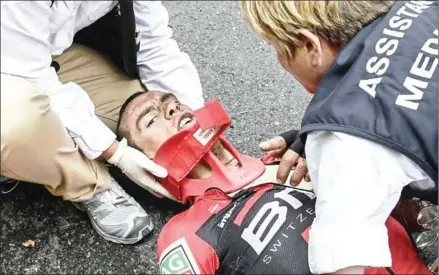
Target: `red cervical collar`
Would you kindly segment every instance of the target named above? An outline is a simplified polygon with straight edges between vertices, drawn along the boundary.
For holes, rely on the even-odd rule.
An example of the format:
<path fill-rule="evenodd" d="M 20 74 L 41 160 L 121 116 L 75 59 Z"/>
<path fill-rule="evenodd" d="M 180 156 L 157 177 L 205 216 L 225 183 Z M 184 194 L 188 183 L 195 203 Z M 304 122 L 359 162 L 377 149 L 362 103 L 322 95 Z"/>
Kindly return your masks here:
<path fill-rule="evenodd" d="M 180 131 L 171 137 L 160 147 L 155 156 L 154 161 L 168 170 L 168 176 L 160 181 L 164 187 L 180 201 L 185 203 L 188 199 L 203 195 L 206 190 L 212 188 L 218 188 L 227 193 L 236 191 L 249 184 L 263 174 L 265 170 L 264 164 L 259 160 L 239 153 L 225 138 L 222 134 L 231 123 L 231 119 L 218 101 L 210 101 L 202 108 L 195 111 L 194 114 L 196 121 L 192 127 Z M 241 169 L 231 170 L 227 169 L 225 165 L 220 162 L 210 150 L 212 145 L 219 139 L 223 145 L 235 158 L 241 165 Z M 202 160 L 211 167 L 211 174 L 208 178 L 200 179 L 191 179 L 187 177 L 188 173 Z"/>

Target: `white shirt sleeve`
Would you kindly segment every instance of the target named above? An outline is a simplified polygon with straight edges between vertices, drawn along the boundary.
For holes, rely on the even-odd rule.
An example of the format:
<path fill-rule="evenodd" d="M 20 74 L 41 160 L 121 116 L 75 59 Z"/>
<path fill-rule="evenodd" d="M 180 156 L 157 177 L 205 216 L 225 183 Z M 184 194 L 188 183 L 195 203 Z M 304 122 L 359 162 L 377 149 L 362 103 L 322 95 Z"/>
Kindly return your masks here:
<path fill-rule="evenodd" d="M 169 16 L 167 11 L 160 1 L 134 1 L 134 7 L 136 26 L 137 30 L 140 31 L 140 48 L 137 57 L 140 78 L 143 84 L 150 90 L 169 92 L 174 93 L 181 103 L 187 105 L 193 109 L 197 109 L 203 106 L 204 102 L 200 80 L 196 68 L 186 53 L 180 51 L 178 44 L 172 37 L 173 32 L 169 26 Z"/>
<path fill-rule="evenodd" d="M 419 166 L 403 155 L 379 144 L 343 133 L 327 132 L 313 132 L 308 135 L 306 146 L 307 163 L 314 190 L 317 198 L 316 207 L 316 217 L 310 230 L 309 249 L 308 253 L 310 269 L 313 274 L 327 274 L 350 266 L 379 267 L 391 267 L 391 256 L 388 244 L 388 237 L 385 222 L 400 198 L 403 187 L 410 183 L 421 182 L 434 184 L 428 176 Z"/>
<path fill-rule="evenodd" d="M 112 143 L 116 137 L 99 119 L 95 114 L 94 106 L 86 92 L 76 84 L 71 82 L 64 85 L 60 82 L 55 71 L 50 65 L 52 60 L 51 55 L 51 45 L 49 41 L 49 26 L 52 13 L 50 6 L 51 1 L 1 1 L 1 73 L 15 75 L 35 83 L 50 97 L 51 107 L 59 116 L 62 122 L 75 142 L 86 156 L 91 159 L 98 158 Z"/>

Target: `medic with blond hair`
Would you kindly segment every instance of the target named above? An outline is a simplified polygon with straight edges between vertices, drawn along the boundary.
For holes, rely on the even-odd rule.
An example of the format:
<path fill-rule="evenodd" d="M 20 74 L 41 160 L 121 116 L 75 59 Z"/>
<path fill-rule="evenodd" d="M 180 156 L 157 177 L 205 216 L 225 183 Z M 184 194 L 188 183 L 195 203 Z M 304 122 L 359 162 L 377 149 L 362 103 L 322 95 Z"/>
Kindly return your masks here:
<path fill-rule="evenodd" d="M 385 223 L 390 213 L 401 197 L 417 197 L 437 204 L 438 174 L 438 1 L 242 1 L 242 8 L 246 22 L 263 39 L 273 46 L 282 66 L 303 85 L 306 91 L 314 95 L 304 115 L 300 136 L 300 141 L 304 144 L 304 151 L 286 147 L 277 137 L 259 145 L 266 152 L 281 152 L 282 161 L 278 173 L 278 182 L 285 182 L 285 172 L 296 163 L 298 156 L 304 153 L 316 198 L 316 214 L 310 233 L 308 257 L 311 272 L 319 274 L 337 273 L 360 274 L 368 267 L 390 267 L 394 262 L 389 245 L 389 238 Z"/>

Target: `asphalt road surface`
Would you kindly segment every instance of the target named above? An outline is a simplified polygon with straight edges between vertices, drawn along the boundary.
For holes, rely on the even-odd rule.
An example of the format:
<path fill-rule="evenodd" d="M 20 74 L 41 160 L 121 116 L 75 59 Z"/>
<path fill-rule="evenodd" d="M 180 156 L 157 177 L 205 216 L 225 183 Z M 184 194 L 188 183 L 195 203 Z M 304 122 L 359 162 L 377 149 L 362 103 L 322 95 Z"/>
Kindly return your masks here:
<path fill-rule="evenodd" d="M 215 98 L 221 101 L 233 118 L 233 128 L 226 133 L 228 137 L 238 149 L 245 153 L 259 156 L 257 144 L 267 138 L 299 124 L 309 98 L 298 84 L 285 73 L 277 62 L 275 52 L 264 42 L 260 40 L 243 24 L 238 2 L 195 1 L 164 2 L 170 13 L 170 22 L 180 47 L 190 55 L 199 72 L 206 100 Z M 21 183 L 11 194 L 0 194 L 1 228 L 0 247 L 0 273 L 40 274 L 129 273 L 158 273 L 158 268 L 155 258 L 155 244 L 158 233 L 165 222 L 181 208 L 175 204 L 155 199 L 144 191 L 129 183 L 123 184 L 147 210 L 153 218 L 156 228 L 150 237 L 138 244 L 130 246 L 119 245 L 107 242 L 97 235 L 91 226 L 86 215 L 75 209 L 70 203 L 51 196 L 42 186 Z M 27 240 L 35 240 L 35 247 L 23 247 L 22 243 Z"/>

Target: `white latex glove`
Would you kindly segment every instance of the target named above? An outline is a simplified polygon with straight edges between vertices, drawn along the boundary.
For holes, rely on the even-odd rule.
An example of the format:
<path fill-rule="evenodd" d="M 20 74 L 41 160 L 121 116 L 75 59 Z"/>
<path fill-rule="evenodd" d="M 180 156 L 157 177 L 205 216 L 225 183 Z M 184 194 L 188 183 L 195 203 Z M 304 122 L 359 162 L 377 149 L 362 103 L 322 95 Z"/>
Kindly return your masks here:
<path fill-rule="evenodd" d="M 124 137 L 119 143 L 118 148 L 111 158 L 107 160 L 109 163 L 114 165 L 121 169 L 122 172 L 130 179 L 143 188 L 147 190 L 154 195 L 161 198 L 166 197 L 175 200 L 177 199 L 165 189 L 151 174 L 161 178 L 167 177 L 167 173 L 166 169 L 153 162 L 144 154 L 138 150 L 127 145 L 127 141 Z"/>

